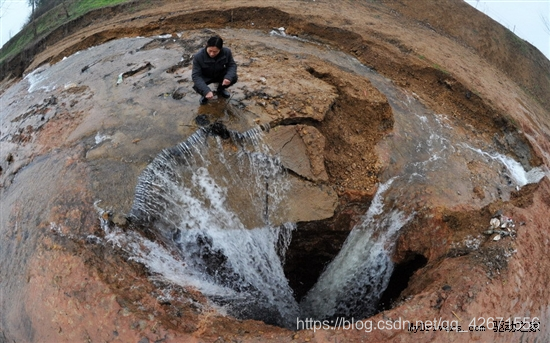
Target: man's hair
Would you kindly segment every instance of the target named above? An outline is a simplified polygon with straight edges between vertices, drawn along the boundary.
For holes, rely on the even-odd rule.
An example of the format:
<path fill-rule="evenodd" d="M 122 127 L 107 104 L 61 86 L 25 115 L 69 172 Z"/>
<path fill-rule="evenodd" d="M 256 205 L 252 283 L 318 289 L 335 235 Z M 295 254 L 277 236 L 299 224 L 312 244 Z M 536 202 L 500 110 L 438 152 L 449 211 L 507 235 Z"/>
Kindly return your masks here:
<path fill-rule="evenodd" d="M 223 47 L 223 39 L 219 36 L 212 36 L 207 42 L 206 47 L 216 47 L 221 50 Z"/>

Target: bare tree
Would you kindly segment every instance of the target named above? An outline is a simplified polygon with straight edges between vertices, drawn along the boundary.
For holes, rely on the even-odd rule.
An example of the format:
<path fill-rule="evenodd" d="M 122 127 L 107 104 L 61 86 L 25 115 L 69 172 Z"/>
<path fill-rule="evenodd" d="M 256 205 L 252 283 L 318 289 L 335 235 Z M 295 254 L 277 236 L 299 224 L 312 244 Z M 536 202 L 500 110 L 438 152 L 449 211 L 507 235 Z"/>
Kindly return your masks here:
<path fill-rule="evenodd" d="M 9 7 L 10 2 L 8 4 L 6 0 L 0 0 L 0 19 L 1 19 L 5 12 Z"/>
<path fill-rule="evenodd" d="M 550 35 L 550 21 L 548 17 L 546 17 L 542 14 L 540 14 L 541 21 L 542 21 L 545 28 L 546 33 Z"/>
<path fill-rule="evenodd" d="M 67 18 L 70 18 L 70 15 L 68 10 L 69 4 L 68 5 L 68 0 L 61 0 L 61 4 L 63 9 L 65 12 Z"/>
<path fill-rule="evenodd" d="M 35 19 L 36 19 L 36 7 L 38 6 L 39 2 L 39 0 L 27 0 L 29 5 L 30 7 L 31 5 L 31 20 L 30 22 L 32 26 L 33 30 L 34 37 L 38 36 L 37 35 L 37 27 Z"/>

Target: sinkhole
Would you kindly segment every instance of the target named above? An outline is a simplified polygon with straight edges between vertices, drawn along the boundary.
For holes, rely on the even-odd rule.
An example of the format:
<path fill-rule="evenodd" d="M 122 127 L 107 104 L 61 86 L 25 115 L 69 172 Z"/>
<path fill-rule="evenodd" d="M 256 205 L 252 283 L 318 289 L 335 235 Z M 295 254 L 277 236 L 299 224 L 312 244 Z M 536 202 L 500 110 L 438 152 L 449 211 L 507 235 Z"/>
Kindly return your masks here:
<path fill-rule="evenodd" d="M 268 324 L 296 329 L 296 318 L 332 319 L 338 317 L 368 318 L 383 309 L 381 298 L 394 299 L 399 291 L 405 288 L 408 281 L 406 271 L 417 267 L 420 258 L 413 258 L 413 264 L 395 266 L 390 258 L 399 229 L 409 221 L 410 216 L 384 203 L 384 194 L 391 189 L 392 180 L 380 185 L 370 204 L 365 204 L 355 213 L 337 213 L 333 218 L 317 221 L 289 222 L 289 201 L 296 183 L 279 158 L 262 142 L 262 127 L 241 134 L 216 123 L 201 128 L 186 141 L 161 152 L 140 176 L 129 218 L 134 224 L 146 227 L 171 251 L 134 251 L 152 271 L 174 281 L 174 273 L 181 274 L 177 281 L 181 286 L 193 286 L 214 303 L 236 318 L 261 320 Z M 144 244 L 136 244 L 137 250 Z"/>
<path fill-rule="evenodd" d="M 389 281 L 388 286 L 382 295 L 377 310 L 382 311 L 390 309 L 395 302 L 399 300 L 401 294 L 408 286 L 410 279 L 416 271 L 424 267 L 428 262 L 426 257 L 421 254 L 415 253 L 408 253 L 402 262 L 396 264 Z"/>

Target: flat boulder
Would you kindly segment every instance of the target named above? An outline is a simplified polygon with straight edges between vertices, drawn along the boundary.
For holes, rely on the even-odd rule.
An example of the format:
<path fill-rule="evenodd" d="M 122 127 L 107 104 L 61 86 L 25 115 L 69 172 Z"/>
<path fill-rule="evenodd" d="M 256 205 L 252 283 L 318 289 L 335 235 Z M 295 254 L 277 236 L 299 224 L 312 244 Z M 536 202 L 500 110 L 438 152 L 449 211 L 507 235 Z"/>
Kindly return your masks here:
<path fill-rule="evenodd" d="M 297 178 L 292 178 L 291 183 L 292 191 L 285 201 L 288 209 L 287 218 L 292 222 L 302 222 L 320 220 L 326 219 L 332 217 L 338 203 L 338 196 L 331 186 L 316 184 L 311 182 L 303 181 Z"/>
<path fill-rule="evenodd" d="M 308 180 L 316 182 L 323 181 L 328 181 L 328 176 L 324 164 L 324 158 L 323 154 L 325 145 L 325 138 L 315 127 L 304 125 L 292 125 L 288 126 L 279 126 L 269 132 L 266 136 L 266 142 L 281 158 L 283 166 L 304 178 Z"/>

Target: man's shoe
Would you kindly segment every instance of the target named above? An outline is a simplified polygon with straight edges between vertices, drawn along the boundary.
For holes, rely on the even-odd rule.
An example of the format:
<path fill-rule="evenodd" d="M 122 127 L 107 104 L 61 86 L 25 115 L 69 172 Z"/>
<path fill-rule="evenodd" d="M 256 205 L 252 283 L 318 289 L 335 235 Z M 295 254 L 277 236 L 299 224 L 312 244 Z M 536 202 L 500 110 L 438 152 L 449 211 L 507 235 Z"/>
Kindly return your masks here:
<path fill-rule="evenodd" d="M 218 92 L 218 95 L 224 98 L 230 98 L 230 93 L 225 89 L 218 89 L 217 94 Z"/>
<path fill-rule="evenodd" d="M 200 105 L 204 105 L 207 104 L 208 100 L 206 97 L 201 97 L 200 101 Z"/>

